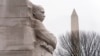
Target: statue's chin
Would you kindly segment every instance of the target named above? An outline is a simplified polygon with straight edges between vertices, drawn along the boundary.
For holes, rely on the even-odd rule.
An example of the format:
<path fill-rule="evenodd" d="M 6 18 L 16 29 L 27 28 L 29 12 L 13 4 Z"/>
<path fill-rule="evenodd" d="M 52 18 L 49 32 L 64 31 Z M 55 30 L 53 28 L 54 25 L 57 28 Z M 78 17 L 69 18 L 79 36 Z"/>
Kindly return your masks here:
<path fill-rule="evenodd" d="M 43 21 L 45 19 L 43 18 L 39 19 L 37 20 Z"/>

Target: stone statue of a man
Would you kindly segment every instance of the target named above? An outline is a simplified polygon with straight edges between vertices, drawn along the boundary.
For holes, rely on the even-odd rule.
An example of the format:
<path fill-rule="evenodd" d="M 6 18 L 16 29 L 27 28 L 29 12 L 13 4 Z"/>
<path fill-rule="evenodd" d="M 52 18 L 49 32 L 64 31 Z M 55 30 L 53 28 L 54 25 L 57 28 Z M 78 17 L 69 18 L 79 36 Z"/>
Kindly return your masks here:
<path fill-rule="evenodd" d="M 27 1 L 29 0 L 0 0 L 0 14 L 1 12 L 0 17 L 0 56 L 52 56 L 52 54 L 51 54 L 55 47 L 56 42 L 54 41 L 55 39 L 55 37 L 46 30 L 42 23 L 42 21 L 44 17 L 42 19 L 42 15 L 43 15 L 40 11 L 42 10 L 38 8 L 38 6 L 33 5 L 30 3 L 30 8 L 28 5 L 27 7 Z M 29 7 L 29 11 L 28 9 Z M 32 8 L 31 6 L 32 5 Z"/>
<path fill-rule="evenodd" d="M 52 52 L 53 52 L 56 46 L 56 37 L 46 29 L 42 22 L 44 19 L 45 18 L 44 11 L 43 7 L 35 5 L 29 2 L 28 6 L 29 8 L 29 12 L 31 23 L 32 26 L 36 36 L 36 41 L 34 45 L 35 45 L 35 51 L 33 52 L 33 56 L 52 56 Z"/>

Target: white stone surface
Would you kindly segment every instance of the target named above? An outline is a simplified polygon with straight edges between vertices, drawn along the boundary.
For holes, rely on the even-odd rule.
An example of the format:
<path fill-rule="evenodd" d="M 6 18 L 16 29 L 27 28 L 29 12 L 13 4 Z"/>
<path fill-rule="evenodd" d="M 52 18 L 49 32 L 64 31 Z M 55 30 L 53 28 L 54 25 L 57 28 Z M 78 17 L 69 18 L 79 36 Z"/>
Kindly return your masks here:
<path fill-rule="evenodd" d="M 53 51 L 55 47 L 56 43 L 54 36 L 48 31 L 45 28 L 41 21 L 35 20 L 30 20 L 33 18 L 29 17 L 28 12 L 29 12 L 28 9 L 27 5 L 26 7 L 27 3 L 26 4 L 27 0 L 0 0 L 0 10 L 1 8 L 0 13 L 0 56 L 52 56 L 52 54 L 51 54 Z M 50 50 L 51 47 L 51 52 Z"/>

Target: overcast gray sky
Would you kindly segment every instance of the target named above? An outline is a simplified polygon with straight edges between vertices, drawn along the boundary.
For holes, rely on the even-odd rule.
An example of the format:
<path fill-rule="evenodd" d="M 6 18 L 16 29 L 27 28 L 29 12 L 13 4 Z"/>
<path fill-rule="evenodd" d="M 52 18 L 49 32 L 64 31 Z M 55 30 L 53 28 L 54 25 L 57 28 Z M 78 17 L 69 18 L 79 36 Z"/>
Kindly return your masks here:
<path fill-rule="evenodd" d="M 45 12 L 46 17 L 43 23 L 44 23 L 44 24 L 48 30 L 57 36 L 58 36 L 68 31 L 69 33 L 70 31 L 70 21 L 71 17 L 70 17 L 73 10 L 75 8 L 79 18 L 79 26 L 80 30 L 89 31 L 95 31 L 100 33 L 100 24 L 99 26 L 100 22 L 100 0 L 31 0 L 34 4 L 41 5 L 44 7 L 46 14 Z"/>

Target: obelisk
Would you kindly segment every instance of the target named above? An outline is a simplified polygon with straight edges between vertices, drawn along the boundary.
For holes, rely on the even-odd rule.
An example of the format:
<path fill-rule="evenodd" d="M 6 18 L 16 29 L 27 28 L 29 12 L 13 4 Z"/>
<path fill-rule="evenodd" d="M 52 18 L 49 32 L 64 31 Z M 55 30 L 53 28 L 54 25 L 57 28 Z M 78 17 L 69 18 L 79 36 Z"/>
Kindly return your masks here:
<path fill-rule="evenodd" d="M 75 10 L 76 9 L 74 9 L 71 16 L 71 40 L 73 52 L 72 52 L 74 56 L 80 56 L 80 50 L 79 52 L 80 47 L 80 43 L 79 40 L 80 42 L 79 35 L 79 29 L 78 16 Z"/>
<path fill-rule="evenodd" d="M 32 56 L 33 44 L 34 39 L 32 38 L 34 37 L 33 34 L 33 30 L 29 25 L 29 21 L 28 23 L 29 18 L 28 13 L 27 0 L 0 0 L 0 56 Z"/>
<path fill-rule="evenodd" d="M 79 31 L 79 27 L 78 20 L 78 16 L 75 10 L 76 9 L 74 9 L 71 16 L 71 31 Z"/>

